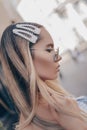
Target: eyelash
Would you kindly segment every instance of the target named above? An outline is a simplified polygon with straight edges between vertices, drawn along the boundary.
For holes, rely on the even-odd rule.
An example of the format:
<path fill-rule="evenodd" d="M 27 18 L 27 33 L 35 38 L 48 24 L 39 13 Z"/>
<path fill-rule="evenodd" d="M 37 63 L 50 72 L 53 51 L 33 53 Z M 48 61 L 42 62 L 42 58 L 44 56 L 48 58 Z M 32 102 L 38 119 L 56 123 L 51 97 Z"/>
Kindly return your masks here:
<path fill-rule="evenodd" d="M 45 50 L 50 53 L 51 52 L 54 50 L 52 48 L 49 48 Z"/>

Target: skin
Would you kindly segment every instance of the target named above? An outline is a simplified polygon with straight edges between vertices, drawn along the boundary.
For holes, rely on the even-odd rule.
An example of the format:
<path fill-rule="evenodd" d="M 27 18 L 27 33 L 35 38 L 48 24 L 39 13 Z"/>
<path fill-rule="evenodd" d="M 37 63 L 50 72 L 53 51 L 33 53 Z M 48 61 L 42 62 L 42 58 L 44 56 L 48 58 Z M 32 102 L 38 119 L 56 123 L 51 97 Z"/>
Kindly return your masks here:
<path fill-rule="evenodd" d="M 36 43 L 33 47 L 33 49 L 37 49 L 35 50 L 34 51 L 34 56 L 33 61 L 35 68 L 36 72 L 42 80 L 52 80 L 57 78 L 58 77 L 59 67 L 60 67 L 59 62 L 61 59 L 60 54 L 59 56 L 56 62 L 55 60 L 54 62 L 53 57 L 55 52 L 52 50 L 49 52 L 48 49 L 54 49 L 54 44 L 52 39 L 49 33 L 43 28 L 41 31 L 41 40 L 38 41 L 37 44 Z"/>

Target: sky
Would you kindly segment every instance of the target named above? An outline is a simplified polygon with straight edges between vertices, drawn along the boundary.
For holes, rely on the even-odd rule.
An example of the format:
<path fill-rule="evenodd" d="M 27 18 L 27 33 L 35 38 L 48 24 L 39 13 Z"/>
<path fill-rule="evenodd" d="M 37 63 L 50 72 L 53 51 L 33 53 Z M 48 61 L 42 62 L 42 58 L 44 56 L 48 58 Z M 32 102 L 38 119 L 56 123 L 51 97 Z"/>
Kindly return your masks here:
<path fill-rule="evenodd" d="M 73 50 L 77 45 L 79 41 L 78 37 L 76 37 L 75 32 L 74 33 L 73 28 L 77 30 L 80 36 L 82 36 L 86 41 L 87 39 L 87 30 L 85 26 L 82 21 L 82 17 L 83 18 L 87 17 L 87 15 L 86 6 L 84 4 L 80 5 L 81 12 L 81 16 L 79 16 L 77 12 L 75 10 L 71 4 L 67 4 L 66 9 L 67 9 L 67 13 L 68 17 L 64 19 L 61 19 L 55 12 L 54 14 L 54 9 L 57 8 L 58 5 L 56 1 L 58 0 L 21 0 L 21 1 L 17 9 L 19 13 L 25 21 L 32 22 L 36 22 L 44 25 L 46 28 L 50 33 L 54 41 L 55 47 L 60 47 L 60 51 L 62 52 L 68 49 L 69 49 Z M 83 9 L 84 7 L 84 11 Z"/>

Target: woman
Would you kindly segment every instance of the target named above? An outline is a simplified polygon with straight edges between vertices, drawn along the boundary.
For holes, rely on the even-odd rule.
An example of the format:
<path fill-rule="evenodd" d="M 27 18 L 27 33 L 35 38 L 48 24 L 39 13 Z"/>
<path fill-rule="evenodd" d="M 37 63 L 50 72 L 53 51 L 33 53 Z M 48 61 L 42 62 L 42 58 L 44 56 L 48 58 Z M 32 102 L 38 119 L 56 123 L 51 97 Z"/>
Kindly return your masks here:
<path fill-rule="evenodd" d="M 18 124 L 16 124 L 16 128 L 14 129 L 21 130 L 86 130 L 87 128 L 87 113 L 82 110 L 79 108 L 77 103 L 72 95 L 71 95 L 61 87 L 58 84 L 57 78 L 59 71 L 59 66 L 60 68 L 59 61 L 61 60 L 61 56 L 59 54 L 59 49 L 55 50 L 53 41 L 48 31 L 41 25 L 34 23 L 18 23 L 11 25 L 6 28 L 6 29 L 3 33 L 1 40 L 0 51 L 1 55 L 0 56 L 3 76 L 1 79 L 3 83 L 4 80 L 4 83 L 11 95 L 13 99 L 18 110 L 18 115 L 20 116 Z"/>

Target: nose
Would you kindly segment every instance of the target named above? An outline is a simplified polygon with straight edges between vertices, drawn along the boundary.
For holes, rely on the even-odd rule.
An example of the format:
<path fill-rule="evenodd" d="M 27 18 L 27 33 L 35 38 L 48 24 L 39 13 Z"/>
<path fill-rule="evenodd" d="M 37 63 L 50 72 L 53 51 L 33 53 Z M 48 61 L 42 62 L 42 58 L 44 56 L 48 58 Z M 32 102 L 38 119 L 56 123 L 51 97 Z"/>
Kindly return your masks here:
<path fill-rule="evenodd" d="M 62 58 L 59 54 L 57 61 L 58 62 L 62 60 Z"/>

